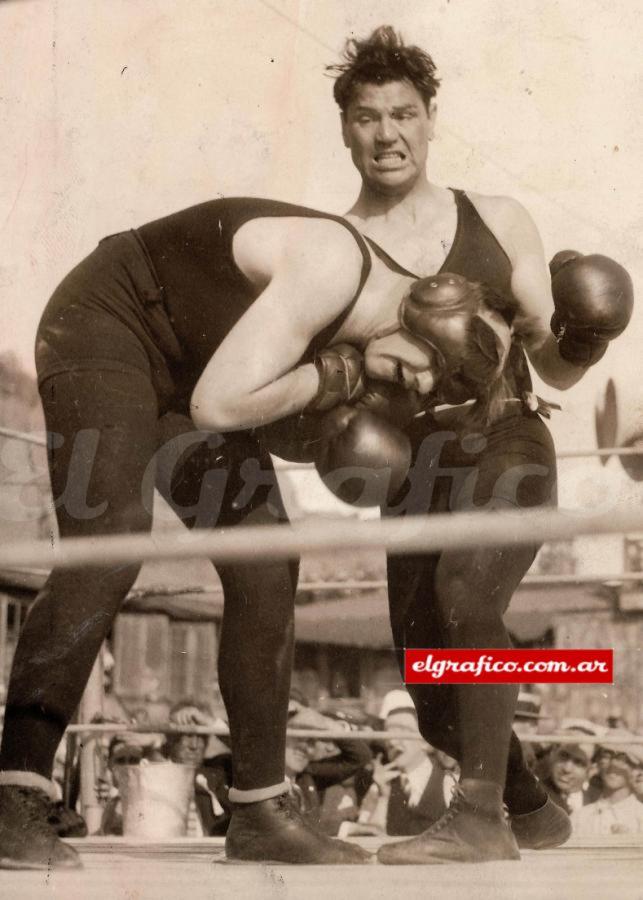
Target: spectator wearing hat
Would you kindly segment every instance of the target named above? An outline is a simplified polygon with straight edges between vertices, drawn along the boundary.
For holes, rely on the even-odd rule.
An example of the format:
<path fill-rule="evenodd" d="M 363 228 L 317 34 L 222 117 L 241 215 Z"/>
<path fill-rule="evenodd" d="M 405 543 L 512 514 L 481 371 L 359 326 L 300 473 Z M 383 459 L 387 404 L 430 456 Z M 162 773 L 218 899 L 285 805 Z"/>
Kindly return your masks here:
<path fill-rule="evenodd" d="M 218 737 L 185 732 L 168 735 L 165 751 L 168 758 L 173 762 L 195 766 L 194 794 L 189 807 L 187 833 L 189 837 L 225 835 L 230 821 L 231 809 L 228 793 L 232 780 L 231 751 Z M 203 707 L 190 700 L 183 700 L 170 710 L 170 722 L 185 726 L 225 726 L 225 721 L 215 718 Z"/>
<path fill-rule="evenodd" d="M 538 723 L 541 717 L 542 697 L 534 691 L 527 690 L 525 686 L 521 686 L 516 704 L 514 716 L 514 725 L 517 726 L 516 733 L 520 736 L 524 734 L 531 734 L 537 730 Z"/>
<path fill-rule="evenodd" d="M 542 782 L 553 801 L 569 814 L 596 799 L 596 795 L 589 787 L 588 779 L 593 748 L 591 744 L 578 743 L 557 745 L 551 749 L 548 758 L 549 773 Z"/>
<path fill-rule="evenodd" d="M 635 744 L 610 744 L 608 740 L 599 745 L 599 757 L 602 767 L 602 790 L 599 799 L 575 811 L 572 816 L 573 834 L 580 835 L 643 834 L 643 804 L 638 800 L 633 788 L 634 772 L 643 762 L 643 757 L 640 746 Z"/>
<path fill-rule="evenodd" d="M 296 797 L 301 812 L 317 824 L 335 833 L 342 819 L 350 813 L 347 807 L 340 816 L 331 816 L 326 808 L 322 821 L 322 810 L 327 789 L 345 782 L 359 771 L 370 765 L 372 758 L 369 746 L 365 741 L 350 739 L 350 726 L 293 700 L 291 693 L 288 725 L 289 729 L 325 730 L 343 728 L 348 738 L 330 741 L 289 736 L 286 743 L 286 774 L 291 783 L 291 793 Z M 357 814 L 357 804 L 353 803 L 355 818 Z"/>
<path fill-rule="evenodd" d="M 541 774 L 541 762 L 550 747 L 530 740 L 525 740 L 525 736 L 531 736 L 537 732 L 541 718 L 542 696 L 525 685 L 521 685 L 516 705 L 514 717 L 514 730 L 521 742 L 525 762 L 530 770 L 537 776 Z"/>
<path fill-rule="evenodd" d="M 551 798 L 569 813 L 597 800 L 601 791 L 590 775 L 595 757 L 596 744 L 586 739 L 604 735 L 605 729 L 589 720 L 578 718 L 564 718 L 560 724 L 560 731 L 578 738 L 578 743 L 551 746 L 543 761 L 542 772 L 542 781 Z"/>
<path fill-rule="evenodd" d="M 420 736 L 415 708 L 409 695 L 405 691 L 395 690 L 385 696 L 380 713 L 387 731 L 409 734 L 409 739 L 392 738 L 386 742 L 386 758 L 379 755 L 373 763 L 372 782 L 363 800 L 359 820 L 360 824 L 390 835 L 415 835 L 424 831 L 440 818 L 449 806 L 453 787 L 457 780 L 457 763 L 445 754 L 437 751 L 431 758 L 431 748 Z"/>

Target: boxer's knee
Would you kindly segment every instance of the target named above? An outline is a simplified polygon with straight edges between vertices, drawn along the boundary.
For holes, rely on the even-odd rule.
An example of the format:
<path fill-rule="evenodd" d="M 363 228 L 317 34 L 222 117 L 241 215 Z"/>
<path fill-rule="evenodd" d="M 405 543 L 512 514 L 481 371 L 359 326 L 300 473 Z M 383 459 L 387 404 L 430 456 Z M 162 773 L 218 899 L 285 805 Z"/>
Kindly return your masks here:
<path fill-rule="evenodd" d="M 435 585 L 435 607 L 440 619 L 443 632 L 447 644 L 458 646 L 482 646 L 479 640 L 497 640 L 501 646 L 506 642 L 503 615 L 509 604 L 514 591 L 533 559 L 533 552 L 521 553 L 517 556 L 511 552 L 513 548 L 492 548 L 469 552 L 444 553 L 436 570 Z"/>

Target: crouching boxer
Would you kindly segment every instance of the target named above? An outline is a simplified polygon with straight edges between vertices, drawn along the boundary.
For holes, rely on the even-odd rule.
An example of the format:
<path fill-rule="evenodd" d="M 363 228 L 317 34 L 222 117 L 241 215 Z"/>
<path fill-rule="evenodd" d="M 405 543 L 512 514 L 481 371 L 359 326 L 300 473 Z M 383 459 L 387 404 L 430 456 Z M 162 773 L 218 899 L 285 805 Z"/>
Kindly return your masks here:
<path fill-rule="evenodd" d="M 511 345 L 515 304 L 497 294 L 488 285 L 472 283 L 458 275 L 443 273 L 412 283 L 399 308 L 399 327 L 381 333 L 369 341 L 364 354 L 365 375 L 358 393 L 323 414 L 308 413 L 278 422 L 263 430 L 272 451 L 288 460 L 314 462 L 323 481 L 338 498 L 357 506 L 372 506 L 390 504 L 404 486 L 412 461 L 411 441 L 406 433 L 414 419 L 445 403 L 467 403 L 466 416 L 469 426 L 488 424 L 503 414 L 509 392 L 503 373 Z M 323 368 L 333 365 L 335 378 L 340 386 L 355 363 L 357 351 L 349 345 L 337 345 L 323 354 Z M 413 366 L 421 367 L 423 392 L 417 391 Z"/>
<path fill-rule="evenodd" d="M 36 339 L 38 381 L 46 420 L 51 482 L 61 538 L 149 532 L 153 490 L 155 485 L 188 528 L 286 521 L 262 427 L 301 412 L 325 415 L 341 403 L 370 402 L 362 351 L 375 339 L 397 342 L 368 352 L 374 375 L 424 397 L 435 387 L 434 350 L 399 324 L 400 303 L 416 279 L 393 270 L 372 253 L 358 232 L 344 219 L 270 200 L 236 198 L 210 201 L 106 239 L 62 281 L 43 312 Z M 230 859 L 336 864 L 365 862 L 369 855 L 356 846 L 331 839 L 317 832 L 292 809 L 284 776 L 285 736 L 293 646 L 294 597 L 298 567 L 284 562 L 258 564 L 217 565 L 225 596 L 218 664 L 220 684 L 229 719 L 233 759 L 232 816 L 225 846 Z M 15 652 L 8 691 L 0 757 L 0 865 L 17 869 L 79 866 L 77 851 L 60 841 L 49 823 L 52 761 L 66 726 L 75 711 L 99 649 L 141 565 L 109 566 L 97 562 L 79 569 L 54 568 L 29 613 Z M 249 492 L 247 470 L 262 471 L 260 482 Z"/>

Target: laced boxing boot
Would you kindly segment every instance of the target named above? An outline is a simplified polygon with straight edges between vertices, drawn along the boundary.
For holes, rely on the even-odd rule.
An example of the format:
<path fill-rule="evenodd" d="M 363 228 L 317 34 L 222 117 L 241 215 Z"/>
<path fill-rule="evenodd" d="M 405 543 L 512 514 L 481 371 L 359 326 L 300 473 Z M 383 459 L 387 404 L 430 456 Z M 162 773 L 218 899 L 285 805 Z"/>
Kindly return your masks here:
<path fill-rule="evenodd" d="M 23 869 L 76 868 L 82 865 L 77 852 L 59 839 L 55 829 L 48 820 L 51 810 L 51 799 L 45 792 L 35 788 L 9 784 L 0 785 L 0 868 Z"/>
<path fill-rule="evenodd" d="M 570 838 L 572 830 L 571 820 L 568 814 L 548 796 L 544 805 L 535 811 L 520 815 L 510 816 L 510 826 L 518 845 L 522 849 L 550 849 L 562 845 Z"/>
<path fill-rule="evenodd" d="M 277 862 L 299 864 L 362 864 L 375 861 L 375 857 L 356 845 L 333 839 L 317 831 L 306 822 L 289 795 L 285 793 L 277 797 L 257 802 L 235 805 L 226 837 L 225 847 L 227 859 L 262 862 Z"/>
<path fill-rule="evenodd" d="M 47 820 L 49 824 L 60 838 L 73 838 L 86 837 L 88 833 L 87 825 L 83 817 L 74 810 L 64 805 L 62 801 L 50 802 Z"/>
<path fill-rule="evenodd" d="M 382 846 L 378 853 L 378 861 L 385 864 L 438 864 L 452 862 L 482 862 L 494 860 L 519 860 L 520 855 L 516 842 L 504 817 L 501 787 L 493 782 L 479 779 L 464 779 L 454 790 L 454 795 L 450 807 L 440 819 L 426 831 L 414 838 L 396 843 Z"/>

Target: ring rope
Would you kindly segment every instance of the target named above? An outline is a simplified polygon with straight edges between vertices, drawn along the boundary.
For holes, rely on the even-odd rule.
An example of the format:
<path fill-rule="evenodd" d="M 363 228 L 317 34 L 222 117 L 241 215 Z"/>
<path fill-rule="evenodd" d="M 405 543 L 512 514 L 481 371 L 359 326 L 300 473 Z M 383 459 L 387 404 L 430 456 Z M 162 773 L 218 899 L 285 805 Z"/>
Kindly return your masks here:
<path fill-rule="evenodd" d="M 594 457 L 625 456 L 643 456 L 643 447 L 612 447 L 597 449 L 582 449 L 556 452 L 556 458 L 561 459 Z M 38 434 L 23 432 L 0 425 L 0 435 L 27 443 L 47 447 L 47 438 Z M 275 467 L 281 470 L 299 471 L 314 468 L 312 464 L 307 463 L 293 464 L 285 461 Z"/>
<path fill-rule="evenodd" d="M 202 557 L 220 563 L 231 563 L 249 559 L 253 561 L 295 558 L 304 553 L 337 552 L 362 549 L 385 550 L 394 555 L 422 552 L 516 545 L 539 545 L 545 541 L 569 539 L 581 535 L 643 532 L 643 509 L 639 506 L 624 507 L 601 513 L 585 514 L 543 509 L 501 512 L 466 512 L 451 514 L 421 515 L 365 521 L 356 525 L 353 520 L 331 519 L 306 521 L 292 525 L 237 526 L 180 533 L 105 535 L 60 540 L 52 546 L 47 540 L 9 543 L 0 548 L 0 568 L 38 567 L 50 563 L 69 568 L 97 565 L 103 566 L 134 563 L 144 560 L 188 559 Z"/>
<path fill-rule="evenodd" d="M 624 582 L 634 582 L 643 580 L 643 571 L 633 571 L 616 574 L 599 573 L 595 574 L 528 574 L 521 580 L 521 585 L 530 584 L 541 585 L 570 584 L 614 584 Z M 389 586 L 386 579 L 366 580 L 327 581 L 299 582 L 298 591 L 328 592 L 342 590 L 358 590 L 363 591 L 378 590 Z"/>
<path fill-rule="evenodd" d="M 618 573 L 528 574 L 523 577 L 521 585 L 535 585 L 550 586 L 571 584 L 586 585 L 598 585 L 613 587 L 626 583 L 643 581 L 643 571 L 635 570 Z M 347 579 L 340 581 L 300 581 L 297 585 L 297 592 L 329 593 L 345 591 L 352 592 L 365 592 L 382 590 L 388 587 L 388 581 L 384 579 L 365 580 Z M 133 588 L 128 596 L 131 600 L 152 593 L 156 596 L 173 595 L 177 593 L 176 587 L 164 588 L 160 585 L 152 588 Z M 188 585 L 180 590 L 185 594 L 222 594 L 223 590 L 221 584 L 205 585 Z M 34 569 L 3 567 L 2 573 L 6 576 L 10 574 L 20 575 L 47 574 L 47 568 Z"/>
<path fill-rule="evenodd" d="M 195 734 L 207 736 L 229 737 L 229 731 L 226 727 L 215 726 L 179 725 L 172 723 L 163 723 L 155 725 L 145 725 L 122 723 L 110 723 L 88 724 L 78 723 L 67 726 L 67 732 L 95 736 L 114 734 Z M 425 740 L 421 735 L 394 731 L 355 729 L 322 729 L 288 728 L 286 732 L 288 737 L 307 739 L 380 741 L 385 740 Z M 570 744 L 587 743 L 605 745 L 643 745 L 643 735 L 624 736 L 620 735 L 590 735 L 578 732 L 573 734 L 567 733 L 542 734 L 530 733 L 518 736 L 521 742 L 536 743 L 561 743 Z"/>

